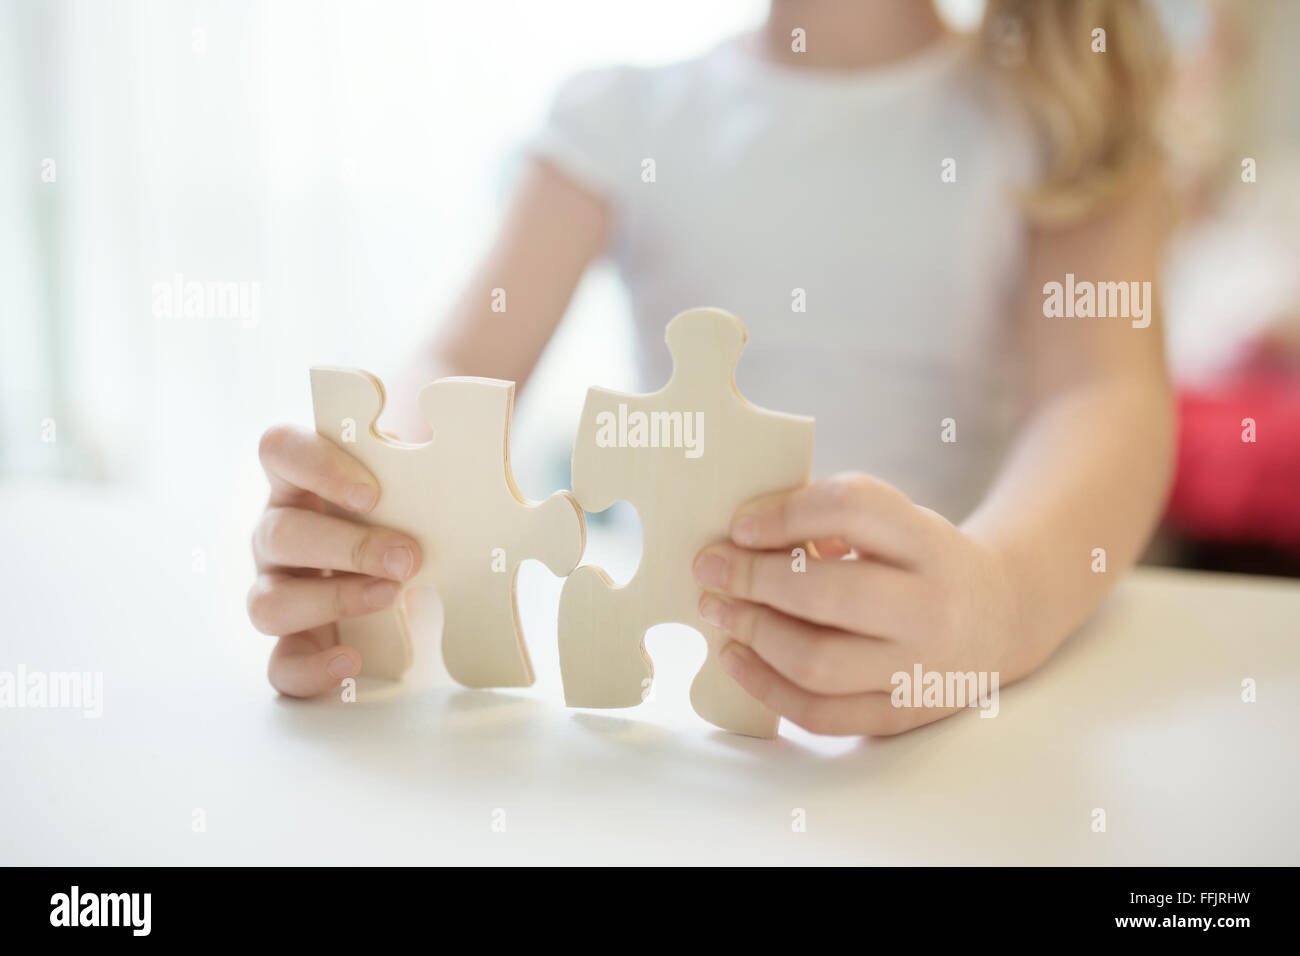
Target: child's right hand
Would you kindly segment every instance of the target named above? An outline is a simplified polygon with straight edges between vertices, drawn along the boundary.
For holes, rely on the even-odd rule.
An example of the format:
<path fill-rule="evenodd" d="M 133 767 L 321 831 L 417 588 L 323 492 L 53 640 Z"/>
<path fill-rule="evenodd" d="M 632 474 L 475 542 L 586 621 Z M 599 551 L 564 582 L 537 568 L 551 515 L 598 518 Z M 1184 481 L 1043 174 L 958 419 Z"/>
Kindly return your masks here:
<path fill-rule="evenodd" d="M 258 454 L 271 486 L 270 500 L 254 532 L 252 543 L 258 575 L 248 595 L 248 616 L 257 630 L 280 637 L 269 660 L 268 675 L 271 684 L 283 694 L 302 697 L 323 693 L 361 670 L 361 656 L 355 648 L 338 643 L 337 620 L 370 613 L 393 604 L 402 582 L 416 573 L 423 557 L 415 540 L 396 531 L 362 524 L 325 513 L 327 503 L 359 515 L 369 512 L 378 501 L 379 484 L 363 465 L 328 440 L 297 426 L 277 425 L 264 432 Z"/>

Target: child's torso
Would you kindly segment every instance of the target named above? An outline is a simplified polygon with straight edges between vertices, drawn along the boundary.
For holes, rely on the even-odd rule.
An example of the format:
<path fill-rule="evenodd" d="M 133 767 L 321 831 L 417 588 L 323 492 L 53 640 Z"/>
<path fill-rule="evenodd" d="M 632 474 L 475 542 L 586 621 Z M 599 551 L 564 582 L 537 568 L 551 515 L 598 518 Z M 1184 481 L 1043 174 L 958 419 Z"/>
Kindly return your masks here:
<path fill-rule="evenodd" d="M 1011 196 L 1012 183 L 1025 181 L 1033 164 L 1030 140 L 999 106 L 955 47 L 934 50 L 900 67 L 842 80 L 757 64 L 727 45 L 698 60 L 656 70 L 626 70 L 619 77 L 623 115 L 611 117 L 625 169 L 637 169 L 614 197 L 617 221 L 613 257 L 632 294 L 646 388 L 661 386 L 672 368 L 662 341 L 664 323 L 683 308 L 713 304 L 739 315 L 751 332 L 737 375 L 740 390 L 758 405 L 817 416 L 815 475 L 848 469 L 873 471 L 929 506 L 957 520 L 974 506 L 1004 454 L 1010 433 L 1015 356 L 1011 307 L 1022 259 L 1022 223 Z"/>

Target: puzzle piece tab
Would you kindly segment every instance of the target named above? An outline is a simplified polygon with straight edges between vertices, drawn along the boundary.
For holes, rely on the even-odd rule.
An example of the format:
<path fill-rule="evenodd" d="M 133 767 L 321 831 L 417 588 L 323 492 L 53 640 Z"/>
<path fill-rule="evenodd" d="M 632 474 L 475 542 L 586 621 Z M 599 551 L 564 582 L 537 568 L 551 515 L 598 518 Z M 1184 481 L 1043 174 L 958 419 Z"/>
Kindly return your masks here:
<path fill-rule="evenodd" d="M 423 550 L 421 571 L 407 583 L 393 608 L 339 622 L 340 641 L 361 651 L 364 675 L 398 679 L 412 664 L 411 634 L 402 601 L 406 588 L 428 586 L 437 590 L 444 609 L 442 653 L 448 671 L 459 683 L 471 687 L 528 686 L 535 679 L 518 621 L 514 589 L 519 562 L 539 558 L 555 575 L 567 575 L 580 559 L 585 543 L 585 519 L 571 494 L 559 491 L 540 503 L 523 498 L 515 485 L 509 462 L 509 424 L 515 384 L 486 378 L 446 378 L 427 385 L 419 396 L 420 408 L 435 437 L 427 444 L 406 444 L 380 435 L 374 426 L 386 399 L 381 381 L 360 370 L 318 367 L 310 370 L 317 432 L 355 457 L 373 473 L 381 486 L 378 504 L 363 520 L 410 534 Z"/>
<path fill-rule="evenodd" d="M 698 616 L 699 587 L 692 574 L 693 558 L 704 545 L 727 538 L 730 520 L 740 504 L 762 495 L 806 485 L 811 471 L 814 423 L 810 418 L 767 411 L 750 404 L 737 390 L 733 376 L 748 333 L 736 317 L 717 309 L 695 309 L 680 314 L 667 325 L 666 339 L 675 367 L 666 387 L 651 395 L 625 395 L 597 388 L 589 389 L 573 453 L 573 490 L 584 509 L 598 512 L 624 499 L 638 510 L 643 532 L 643 553 L 637 572 L 625 587 L 617 588 L 602 570 L 584 565 L 566 579 L 560 602 L 559 644 L 566 703 L 576 707 L 624 707 L 640 704 L 653 668 L 644 648 L 645 631 L 660 623 L 682 623 L 699 630 L 707 640 L 707 657 L 691 688 L 691 703 L 701 716 L 723 729 L 760 737 L 774 737 L 779 718 L 747 694 L 721 668 L 717 657 L 727 638 Z"/>

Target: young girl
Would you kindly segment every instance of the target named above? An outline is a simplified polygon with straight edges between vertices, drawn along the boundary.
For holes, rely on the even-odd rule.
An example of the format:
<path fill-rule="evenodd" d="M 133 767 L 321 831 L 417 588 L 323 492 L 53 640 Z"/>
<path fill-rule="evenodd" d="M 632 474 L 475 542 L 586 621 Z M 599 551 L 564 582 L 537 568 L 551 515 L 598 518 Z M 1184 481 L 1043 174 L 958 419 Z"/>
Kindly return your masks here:
<path fill-rule="evenodd" d="M 891 734 L 934 720 L 955 708 L 891 706 L 891 675 L 899 671 L 998 672 L 1003 684 L 1033 672 L 1082 621 L 1140 552 L 1162 508 L 1171 462 L 1171 414 L 1159 319 L 1134 295 L 1123 314 L 1045 308 L 1047 283 L 1154 283 L 1162 190 L 1152 128 L 1162 62 L 1150 10 L 1137 0 L 990 0 L 977 40 L 950 37 L 929 5 L 911 0 L 772 0 L 764 26 L 691 61 L 655 69 L 618 68 L 576 76 L 559 95 L 497 240 L 409 378 L 414 387 L 446 374 L 526 380 L 586 268 L 601 254 L 612 256 L 632 294 L 646 386 L 658 387 L 671 371 L 662 328 L 681 309 L 715 304 L 741 317 L 751 330 L 738 385 L 756 405 L 816 416 L 815 482 L 802 490 L 749 504 L 734 519 L 731 536 L 696 557 L 701 614 L 730 636 L 720 661 L 744 690 L 793 722 L 821 734 Z M 259 573 L 248 603 L 254 625 L 280 638 L 269 663 L 270 682 L 286 695 L 317 695 L 360 669 L 360 653 L 337 642 L 336 620 L 386 607 L 422 559 L 409 537 L 323 514 L 326 501 L 363 515 L 377 502 L 376 480 L 356 461 L 308 430 L 279 425 L 266 432 L 259 451 L 273 491 L 253 542 Z M 790 575 L 789 549 L 813 540 L 824 558 Z M 502 336 L 491 303 L 493 288 L 509 290 L 510 336 Z"/>

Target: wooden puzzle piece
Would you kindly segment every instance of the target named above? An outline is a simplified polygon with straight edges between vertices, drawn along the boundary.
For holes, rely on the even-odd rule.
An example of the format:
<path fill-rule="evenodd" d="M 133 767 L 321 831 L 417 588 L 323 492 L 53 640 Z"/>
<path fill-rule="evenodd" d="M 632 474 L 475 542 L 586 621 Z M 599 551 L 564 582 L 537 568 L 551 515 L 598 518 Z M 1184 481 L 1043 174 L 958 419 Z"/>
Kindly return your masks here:
<path fill-rule="evenodd" d="M 435 436 L 427 444 L 407 444 L 380 435 L 374 426 L 386 400 L 381 382 L 366 371 L 317 367 L 310 370 L 317 432 L 355 457 L 373 473 L 380 485 L 379 503 L 363 520 L 410 534 L 422 548 L 423 562 L 419 573 L 406 583 L 393 608 L 339 622 L 340 641 L 357 647 L 363 658 L 363 675 L 399 679 L 412 661 L 411 636 L 403 599 L 409 587 L 430 586 L 438 592 L 444 611 L 442 654 L 449 674 L 468 687 L 528 686 L 535 679 L 519 625 L 514 591 L 518 564 L 526 558 L 538 558 L 555 574 L 565 576 L 578 564 L 585 544 L 585 517 L 570 493 L 558 492 L 539 503 L 522 498 L 514 482 L 509 461 L 509 424 L 515 384 L 486 378 L 446 378 L 433 382 L 420 392 L 419 405 Z"/>
<path fill-rule="evenodd" d="M 577 569 L 565 582 L 560 603 L 559 644 L 566 703 L 572 707 L 629 707 L 642 702 L 653 671 L 643 645 L 646 630 L 660 623 L 683 623 L 703 633 L 708 655 L 691 688 L 691 703 L 701 716 L 720 727 L 752 736 L 774 737 L 779 718 L 746 693 L 720 667 L 717 656 L 727 639 L 697 614 L 701 590 L 691 573 L 694 556 L 707 544 L 726 538 L 733 512 L 749 499 L 806 485 L 811 469 L 814 423 L 810 418 L 771 412 L 750 404 L 737 390 L 733 375 L 748 334 L 738 318 L 718 309 L 696 309 L 681 313 L 667 325 L 666 339 L 675 367 L 666 387 L 650 395 L 626 395 L 597 388 L 589 389 L 573 453 L 573 492 L 585 510 L 600 511 L 623 499 L 635 506 L 642 522 L 643 554 L 636 573 L 626 586 L 618 589 L 604 572 L 588 565 Z"/>

